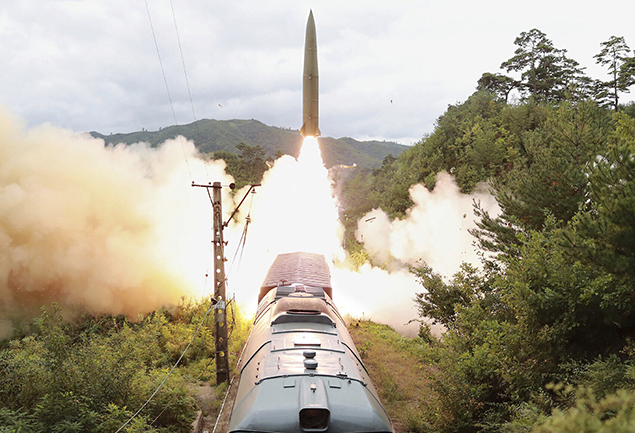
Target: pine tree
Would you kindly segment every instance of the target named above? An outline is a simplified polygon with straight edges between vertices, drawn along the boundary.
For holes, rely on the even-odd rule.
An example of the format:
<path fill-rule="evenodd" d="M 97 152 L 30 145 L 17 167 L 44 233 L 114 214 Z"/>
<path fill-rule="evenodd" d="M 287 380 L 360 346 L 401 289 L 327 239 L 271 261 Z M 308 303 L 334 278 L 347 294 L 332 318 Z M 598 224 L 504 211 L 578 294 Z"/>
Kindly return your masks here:
<path fill-rule="evenodd" d="M 618 112 L 619 93 L 628 93 L 631 85 L 635 84 L 635 57 L 629 56 L 630 50 L 623 37 L 612 36 L 608 41 L 601 43 L 602 49 L 595 57 L 597 63 L 609 68 L 608 73 L 611 78 L 609 81 L 597 81 L 597 97 L 601 100 L 609 100 L 615 111 Z"/>

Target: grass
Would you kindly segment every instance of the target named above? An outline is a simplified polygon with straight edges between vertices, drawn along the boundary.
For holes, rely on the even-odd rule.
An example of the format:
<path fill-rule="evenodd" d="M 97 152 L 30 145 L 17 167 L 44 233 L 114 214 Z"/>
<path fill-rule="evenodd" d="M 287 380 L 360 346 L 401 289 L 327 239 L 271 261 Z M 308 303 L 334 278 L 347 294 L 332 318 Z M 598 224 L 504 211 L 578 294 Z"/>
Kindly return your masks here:
<path fill-rule="evenodd" d="M 430 385 L 430 377 L 436 373 L 434 369 L 428 361 L 432 352 L 430 346 L 421 339 L 403 337 L 387 325 L 382 325 L 366 320 L 351 320 L 348 327 L 349 331 L 378 391 L 381 400 L 392 422 L 395 433 L 413 432 L 417 433 L 432 432 L 432 427 L 426 420 L 426 414 L 438 406 L 437 402 L 438 398 Z"/>

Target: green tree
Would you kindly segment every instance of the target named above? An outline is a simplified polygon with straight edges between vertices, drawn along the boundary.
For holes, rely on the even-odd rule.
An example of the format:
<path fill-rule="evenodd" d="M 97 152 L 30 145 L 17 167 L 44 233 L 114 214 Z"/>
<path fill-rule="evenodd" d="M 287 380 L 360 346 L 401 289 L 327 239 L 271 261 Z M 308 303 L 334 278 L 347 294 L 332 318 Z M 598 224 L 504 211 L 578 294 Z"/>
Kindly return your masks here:
<path fill-rule="evenodd" d="M 568 380 L 580 380 L 590 363 L 602 356 L 620 353 L 633 333 L 631 316 L 626 307 L 605 296 L 616 281 L 599 268 L 589 266 L 571 255 L 563 246 L 562 230 L 557 228 L 555 218 L 548 217 L 543 230 L 520 235 L 519 258 L 509 257 L 502 259 L 505 265 L 499 273 L 480 273 L 466 266 L 447 283 L 425 266 L 412 269 L 426 290 L 416 296 L 421 318 L 429 317 L 447 326 L 437 364 L 441 373 L 434 381 L 435 390 L 441 397 L 444 411 L 450 414 L 440 430 L 475 432 L 522 431 L 517 429 L 503 430 L 518 414 L 517 410 L 527 404 L 539 412 L 533 416 L 534 421 L 558 407 L 568 407 L 572 400 L 544 390 L 547 383 Z M 607 375 L 613 383 L 625 382 L 625 373 L 617 366 L 596 364 L 595 371 L 587 377 L 601 377 L 601 382 L 609 392 L 613 391 L 607 384 Z"/>
<path fill-rule="evenodd" d="M 599 81 L 597 96 L 600 100 L 611 99 L 611 104 L 617 113 L 619 106 L 619 93 L 628 93 L 631 85 L 635 84 L 635 62 L 632 56 L 629 55 L 631 51 L 625 41 L 624 37 L 611 36 L 609 40 L 601 43 L 602 49 L 595 57 L 597 63 L 608 68 L 608 73 L 611 78 L 609 81 Z"/>
<path fill-rule="evenodd" d="M 198 303 L 182 304 L 169 311 L 161 310 L 141 319 L 139 323 L 129 323 L 124 317 L 76 317 L 73 323 L 64 322 L 60 308 L 44 309 L 39 319 L 21 333 L 26 335 L 5 343 L 0 350 L 0 432 L 85 432 L 105 433 L 115 431 L 141 406 L 163 380 L 170 368 L 183 351 L 204 315 L 209 301 Z M 214 354 L 212 328 L 203 326 L 176 370 L 140 415 L 124 430 L 130 432 L 190 432 L 195 409 L 190 387 L 194 381 L 207 380 L 215 374 L 209 360 Z M 231 321 L 233 330 L 230 353 L 234 361 L 238 355 L 247 333 L 243 320 Z M 234 310 L 230 309 L 230 317 L 234 318 Z"/>
<path fill-rule="evenodd" d="M 478 114 L 470 124 L 466 124 L 463 130 L 463 135 L 455 140 L 461 151 L 461 155 L 453 173 L 459 186 L 465 191 L 472 191 L 478 183 L 499 175 L 504 171 L 508 156 L 507 149 L 509 142 L 509 133 L 501 124 L 501 120 L 498 115 L 485 120 Z"/>
<path fill-rule="evenodd" d="M 537 29 L 533 29 L 527 32 L 523 32 L 515 39 L 514 44 L 518 46 L 513 57 L 501 64 L 501 68 L 507 71 L 521 72 L 520 89 L 527 92 L 539 101 L 559 101 L 565 99 L 567 90 L 571 88 L 574 84 L 580 82 L 583 75 L 582 70 L 577 62 L 566 57 L 566 50 L 557 49 L 544 33 Z"/>
<path fill-rule="evenodd" d="M 566 410 L 555 410 L 551 417 L 531 431 L 535 433 L 565 433 L 574 432 L 597 433 L 624 433 L 632 431 L 635 426 L 635 393 L 631 390 L 619 390 L 614 394 L 598 399 L 590 389 L 582 389 L 577 392 L 575 404 Z"/>
<path fill-rule="evenodd" d="M 218 151 L 213 153 L 212 158 L 225 160 L 226 166 L 226 170 L 235 180 L 237 187 L 240 188 L 245 185 L 256 183 L 260 182 L 264 173 L 268 168 L 265 150 L 260 145 L 250 146 L 244 143 L 240 143 L 236 146 L 239 151 L 239 155 L 234 154 L 226 151 Z"/>
<path fill-rule="evenodd" d="M 541 79 L 545 74 L 545 67 L 548 63 L 547 59 L 550 59 L 555 49 L 551 40 L 547 39 L 546 34 L 537 29 L 533 29 L 528 32 L 523 32 L 515 39 L 514 44 L 518 46 L 513 57 L 501 64 L 501 68 L 509 72 L 511 71 L 522 72 L 522 86 L 531 88 L 531 94 L 538 95 L 542 86 Z"/>
<path fill-rule="evenodd" d="M 236 146 L 240 153 L 239 157 L 241 161 L 241 165 L 243 170 L 243 175 L 247 183 L 256 183 L 260 181 L 264 173 L 268 168 L 266 164 L 266 157 L 265 150 L 260 145 L 252 146 L 242 143 L 240 143 Z"/>
<path fill-rule="evenodd" d="M 394 165 L 395 174 L 390 180 L 403 186 L 398 190 L 400 194 L 407 193 L 409 186 L 422 182 L 430 191 L 435 187 L 436 174 L 443 170 L 456 175 L 458 185 L 463 192 L 469 193 L 479 181 L 484 181 L 491 175 L 500 170 L 505 158 L 504 150 L 507 145 L 506 140 L 507 132 L 501 126 L 501 114 L 505 107 L 504 102 L 488 91 L 477 91 L 461 104 L 450 105 L 445 113 L 437 119 L 434 132 L 400 155 Z"/>
<path fill-rule="evenodd" d="M 507 104 L 508 102 L 509 95 L 513 89 L 518 87 L 520 83 L 510 77 L 500 74 L 484 73 L 478 81 L 477 84 L 477 90 L 484 90 L 492 93 Z"/>
<path fill-rule="evenodd" d="M 449 329 L 454 330 L 458 329 L 457 318 L 459 310 L 478 304 L 490 311 L 494 311 L 491 307 L 499 302 L 501 298 L 493 291 L 491 274 L 488 278 L 471 265 L 466 263 L 462 264 L 460 271 L 455 274 L 451 281 L 446 283 L 441 275 L 437 274 L 426 263 L 422 263 L 417 266 L 411 267 L 410 270 L 426 290 L 416 294 L 415 301 L 417 305 L 420 317 L 433 319 L 434 324 L 439 323 Z"/>
<path fill-rule="evenodd" d="M 559 51 L 560 75 L 559 85 L 555 92 L 559 100 L 569 100 L 576 101 L 592 99 L 594 92 L 594 80 L 585 75 L 584 70 L 585 68 L 580 66 L 578 62 L 570 58 L 566 57 L 566 50 Z"/>
<path fill-rule="evenodd" d="M 480 218 L 476 229 L 470 232 L 478 238 L 480 247 L 488 251 L 494 251 L 513 256 L 517 255 L 518 232 L 543 229 L 548 214 L 555 217 L 557 225 L 561 227 L 573 218 L 588 195 L 588 179 L 586 167 L 607 144 L 611 123 L 605 111 L 590 101 L 576 104 L 563 104 L 557 108 L 549 108 L 545 119 L 535 129 L 519 133 L 520 143 L 509 157 L 512 168 L 491 181 L 494 188 L 494 193 L 502 211 L 500 216 L 493 218 L 477 205 L 475 210 Z"/>
<path fill-rule="evenodd" d="M 625 330 L 632 327 L 631 321 L 635 314 L 635 295 L 632 288 L 635 283 L 635 119 L 619 112 L 616 116 L 617 124 L 612 145 L 589 168 L 590 190 L 589 198 L 584 210 L 572 221 L 567 240 L 571 252 L 590 266 L 597 267 L 608 273 L 616 283 L 611 285 L 605 285 L 602 293 L 606 302 L 628 316 L 618 322 Z"/>

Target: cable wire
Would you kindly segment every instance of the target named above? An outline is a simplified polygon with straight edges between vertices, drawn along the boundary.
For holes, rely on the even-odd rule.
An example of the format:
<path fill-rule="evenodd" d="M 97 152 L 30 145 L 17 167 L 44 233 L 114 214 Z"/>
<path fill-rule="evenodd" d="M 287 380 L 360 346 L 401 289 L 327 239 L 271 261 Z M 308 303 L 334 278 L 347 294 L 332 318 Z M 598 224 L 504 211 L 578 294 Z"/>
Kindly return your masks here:
<path fill-rule="evenodd" d="M 178 29 L 176 17 L 173 2 L 174 1 L 170 0 L 171 7 L 175 29 L 181 58 L 187 88 L 193 117 L 196 122 L 196 117 L 191 91 L 184 58 L 183 53 L 182 46 Z"/>
<path fill-rule="evenodd" d="M 232 378 L 226 392 L 218 415 L 216 419 L 212 433 L 215 433 L 221 416 L 231 389 L 234 381 L 234 377 L 232 377 Z"/>
<path fill-rule="evenodd" d="M 151 17 L 147 0 L 144 0 L 149 21 L 154 42 L 165 86 L 170 105 L 174 120 L 174 123 L 177 131 L 177 135 L 181 136 L 180 132 L 178 122 L 168 84 L 159 48 L 153 24 Z M 181 144 L 188 171 L 192 178 L 192 174 L 182 140 L 180 140 Z"/>
<path fill-rule="evenodd" d="M 183 69 L 185 80 L 190 102 L 192 114 L 195 126 L 197 132 L 197 136 L 199 143 L 201 140 L 201 135 L 197 119 L 195 112 L 189 79 L 188 80 L 187 70 L 184 58 L 182 46 L 175 13 L 173 2 L 173 0 L 170 0 L 170 2 L 175 30 L 179 48 Z M 209 174 L 206 163 L 204 163 L 205 172 L 208 179 L 209 178 Z"/>
<path fill-rule="evenodd" d="M 213 300 L 210 304 L 205 314 L 190 341 L 178 359 L 163 380 L 142 406 L 114 433 L 118 433 L 124 428 L 144 409 L 160 390 L 170 377 L 183 358 L 185 354 L 190 348 L 213 307 L 216 302 Z M 155 47 L 161 70 L 177 133 L 177 135 L 181 136 L 178 122 L 164 67 L 159 48 L 158 43 L 147 0 L 144 0 L 145 5 Z M 184 73 L 187 88 L 194 121 L 200 141 L 200 133 L 196 116 L 186 67 L 174 8 L 173 1 L 170 0 L 171 9 Z M 192 173 L 182 139 L 180 141 L 186 165 L 191 178 Z M 206 163 L 204 164 L 207 176 L 209 176 Z M 213 203 L 211 195 L 209 197 Z"/>
<path fill-rule="evenodd" d="M 231 274 L 233 267 L 236 262 L 236 257 L 240 251 L 240 256 L 238 262 L 238 267 L 239 269 L 241 264 L 244 250 L 245 249 L 247 232 L 248 231 L 248 227 L 252 220 L 251 217 L 251 211 L 253 203 L 253 199 L 255 192 L 253 189 L 248 213 L 246 217 L 245 227 L 244 228 L 238 243 L 234 256 L 230 265 L 230 268 L 227 275 Z"/>

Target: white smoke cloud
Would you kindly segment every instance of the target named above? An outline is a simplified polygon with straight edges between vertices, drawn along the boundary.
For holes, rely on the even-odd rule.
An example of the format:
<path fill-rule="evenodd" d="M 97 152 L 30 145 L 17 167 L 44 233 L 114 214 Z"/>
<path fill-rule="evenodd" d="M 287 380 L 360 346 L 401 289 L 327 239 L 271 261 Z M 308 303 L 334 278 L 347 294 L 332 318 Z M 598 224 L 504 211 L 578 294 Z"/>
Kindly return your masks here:
<path fill-rule="evenodd" d="M 487 192 L 485 183 L 480 185 L 473 194 L 462 194 L 451 175 L 445 172 L 437 174 L 437 184 L 432 192 L 420 184 L 412 186 L 409 191 L 414 204 L 406 213 L 406 218 L 391 221 L 381 209 L 375 209 L 364 216 L 358 223 L 357 238 L 372 255 L 374 264 L 381 265 L 391 257 L 405 264 L 413 265 L 422 259 L 437 272 L 449 278 L 457 271 L 462 262 L 468 262 L 478 266 L 480 263 L 474 243 L 474 237 L 468 233 L 468 229 L 476 228 L 476 218 L 473 212 L 473 201 L 480 202 L 492 215 L 497 215 L 500 211 L 494 197 Z"/>
<path fill-rule="evenodd" d="M 474 239 L 467 230 L 476 227 L 473 212 L 473 200 L 479 201 L 494 215 L 499 212 L 495 198 L 485 191 L 485 185 L 480 185 L 476 192 L 468 195 L 462 194 L 451 176 L 443 171 L 437 177 L 436 188 L 431 192 L 422 185 L 414 185 L 409 189 L 414 204 L 407 212 L 405 218 L 391 221 L 384 211 L 376 209 L 368 213 L 358 221 L 357 238 L 371 255 L 373 263 L 366 263 L 357 270 L 335 269 L 333 275 L 335 288 L 334 297 L 341 309 L 355 317 L 367 317 L 386 324 L 407 335 L 415 335 L 419 325 L 412 319 L 419 319 L 414 300 L 417 293 L 425 292 L 424 288 L 408 270 L 408 265 L 415 265 L 422 259 L 437 272 L 448 278 L 458 271 L 461 263 L 467 261 L 479 267 L 480 263 L 474 243 Z M 438 334 L 442 330 L 437 326 L 433 331 Z"/>
<path fill-rule="evenodd" d="M 213 262 L 212 241 L 212 209 L 204 188 L 191 188 L 192 180 L 231 183 L 222 161 L 205 164 L 191 143 L 180 137 L 153 149 L 147 144 L 104 146 L 104 141 L 48 125 L 28 130 L 4 110 L 0 109 L 0 336 L 7 335 L 11 316 L 37 313 L 40 306 L 56 302 L 65 307 L 78 307 L 92 313 L 123 313 L 132 317 L 178 301 L 182 296 L 199 297 L 210 294 Z M 328 261 L 338 263 L 332 270 L 334 300 L 342 312 L 387 323 L 403 332 L 416 333 L 417 325 L 405 325 L 417 316 L 413 297 L 424 289 L 405 266 L 422 259 L 446 276 L 455 272 L 462 261 L 478 262 L 467 228 L 473 227 L 472 199 L 481 200 L 494 215 L 495 200 L 485 192 L 462 195 L 448 174 L 440 174 L 433 193 L 418 184 L 410 190 L 415 205 L 408 211 L 406 219 L 390 221 L 382 210 L 374 210 L 358 222 L 358 237 L 373 256 L 373 264 L 367 263 L 358 270 L 343 269 L 342 229 L 328 173 L 321 160 L 316 142 L 307 142 L 298 161 L 285 155 L 265 175 L 256 195 L 246 200 L 236 219 L 226 230 L 229 292 L 250 313 L 254 313 L 260 284 L 277 254 L 296 251 L 324 253 Z M 223 188 L 224 221 L 244 194 L 244 190 L 231 197 L 228 188 Z M 245 249 L 233 260 L 248 212 L 251 217 Z M 390 256 L 394 259 L 386 269 L 379 268 Z"/>
<path fill-rule="evenodd" d="M 155 150 L 146 144 L 124 145 L 105 147 L 103 141 L 45 124 L 27 131 L 5 109 L 0 109 L 0 319 L 35 311 L 41 306 L 55 302 L 63 306 L 79 307 L 93 313 L 122 313 L 134 317 L 141 312 L 148 312 L 160 306 L 177 302 L 181 296 L 200 296 L 204 294 L 205 272 L 211 257 L 209 250 L 211 207 L 204 192 L 191 187 L 192 173 L 207 173 L 215 180 L 232 181 L 224 172 L 224 163 L 209 164 L 206 169 L 191 143 L 181 137 L 167 142 Z"/>
<path fill-rule="evenodd" d="M 251 224 L 241 267 L 229 275 L 230 286 L 236 297 L 251 312 L 255 310 L 258 289 L 267 271 L 277 254 L 296 251 L 306 251 L 324 254 L 329 262 L 336 262 L 331 269 L 334 301 L 342 313 L 357 317 L 366 317 L 392 326 L 403 334 L 414 335 L 418 330 L 418 323 L 410 321 L 419 318 L 416 310 L 415 295 L 425 290 L 407 268 L 422 258 L 437 271 L 449 276 L 456 272 L 463 260 L 479 265 L 472 238 L 466 229 L 474 227 L 472 200 L 481 200 L 491 213 L 497 213 L 495 199 L 485 192 L 483 185 L 476 193 L 469 195 L 461 194 L 451 176 L 446 173 L 439 174 L 436 187 L 432 193 L 420 185 L 413 186 L 410 191 L 415 205 L 408 211 L 405 219 L 391 221 L 383 211 L 377 209 L 364 216 L 358 223 L 358 237 L 373 257 L 373 263 L 367 263 L 354 271 L 346 266 L 342 246 L 342 227 L 338 220 L 336 202 L 328 175 L 313 143 L 304 141 L 303 154 L 297 161 L 287 155 L 278 160 L 265 176 L 253 203 Z"/>
<path fill-rule="evenodd" d="M 334 300 L 340 311 L 355 318 L 369 318 L 377 322 L 387 324 L 402 333 L 411 336 L 417 334 L 419 323 L 410 321 L 418 319 L 418 317 L 414 300 L 415 294 L 424 291 L 422 287 L 409 272 L 407 268 L 397 269 L 391 272 L 385 270 L 367 263 L 356 270 L 335 268 L 332 273 Z"/>

